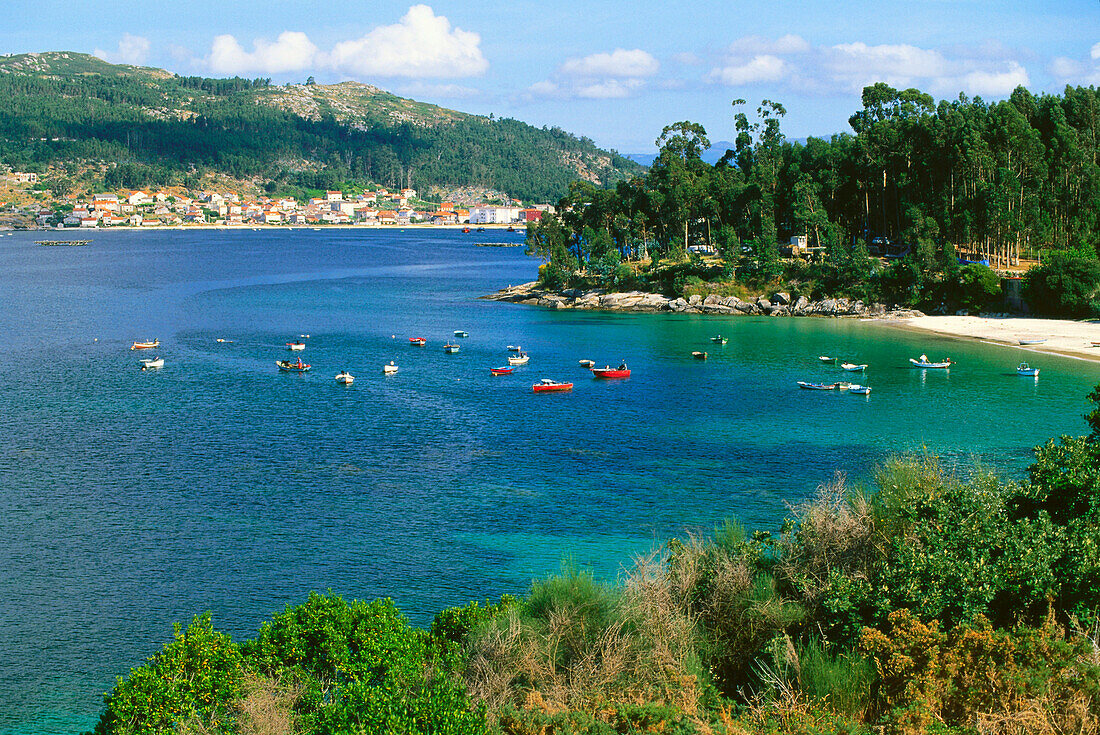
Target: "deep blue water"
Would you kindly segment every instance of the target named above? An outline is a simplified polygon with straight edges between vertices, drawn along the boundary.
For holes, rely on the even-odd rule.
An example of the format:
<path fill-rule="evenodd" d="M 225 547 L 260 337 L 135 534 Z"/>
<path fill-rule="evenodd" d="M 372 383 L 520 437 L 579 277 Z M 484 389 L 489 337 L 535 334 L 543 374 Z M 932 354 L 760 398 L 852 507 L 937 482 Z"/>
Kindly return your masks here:
<path fill-rule="evenodd" d="M 776 528 L 791 504 L 840 471 L 860 479 L 886 454 L 928 448 L 966 466 L 978 461 L 1013 475 L 1028 464 L 1031 447 L 1050 436 L 1084 431 L 1085 392 L 1100 379 L 1100 365 L 917 334 L 857 321 L 557 312 L 478 300 L 478 295 L 534 278 L 537 264 L 516 248 L 477 248 L 472 242 L 519 239 L 505 233 L 328 230 L 324 231 L 97 233 L 86 248 L 38 248 L 29 233 L 0 238 L 0 330 L 9 341 L 0 366 L 0 733 L 76 732 L 94 726 L 104 690 L 170 638 L 173 623 L 210 609 L 218 629 L 246 639 L 275 611 L 328 588 L 351 598 L 390 596 L 420 625 L 442 607 L 525 590 L 532 578 L 555 571 L 567 557 L 611 578 L 632 556 L 688 529 L 707 529 L 734 514 L 749 528 Z M 815 357 L 835 353 L 869 363 L 870 397 L 799 391 L 794 381 L 839 378 Z M 290 355 L 282 345 L 299 334 L 310 334 L 303 359 L 315 367 L 308 375 L 279 374 L 272 362 Z M 635 375 L 627 381 L 596 381 L 576 365 L 579 358 L 630 363 Z M 163 371 L 141 373 L 130 342 L 155 337 L 162 340 Z M 511 377 L 491 377 L 486 368 L 503 363 L 509 343 L 521 343 L 533 357 Z M 923 352 L 959 361 L 949 373 L 910 370 L 906 360 Z M 543 376 L 577 381 L 572 394 L 533 396 L 529 386 Z M 1013 374 L 1021 358 L 1043 368 L 1038 382 Z M 455 328 L 469 331 L 458 355 L 441 352 Z M 338 386 L 332 377 L 345 367 L 357 377 L 353 387 Z M 384 378 L 380 366 L 393 359 L 401 369 Z M 731 339 L 717 348 L 707 338 L 718 331 Z M 428 338 L 425 348 L 409 347 L 408 336 Z M 690 358 L 696 348 L 711 352 L 706 363 Z"/>

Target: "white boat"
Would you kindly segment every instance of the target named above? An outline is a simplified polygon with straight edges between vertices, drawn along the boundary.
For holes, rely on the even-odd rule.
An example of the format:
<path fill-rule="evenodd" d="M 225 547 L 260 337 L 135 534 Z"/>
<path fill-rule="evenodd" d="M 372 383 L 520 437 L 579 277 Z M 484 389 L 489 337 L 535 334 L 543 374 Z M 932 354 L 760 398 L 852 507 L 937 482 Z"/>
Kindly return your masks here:
<path fill-rule="evenodd" d="M 922 354 L 919 359 L 910 358 L 910 363 L 917 368 L 940 369 L 948 369 L 953 362 L 948 358 L 941 362 L 934 362 L 930 361 L 927 355 Z"/>
<path fill-rule="evenodd" d="M 398 373 L 398 366 L 395 365 L 393 361 L 388 364 L 383 366 L 383 372 L 388 375 Z"/>
<path fill-rule="evenodd" d="M 306 345 L 302 342 L 289 342 L 285 345 L 292 351 L 301 351 L 305 349 Z"/>
<path fill-rule="evenodd" d="M 853 372 L 861 372 L 866 370 L 867 366 L 866 364 L 855 364 L 846 362 L 841 364 L 842 369 L 846 371 Z"/>
<path fill-rule="evenodd" d="M 336 375 L 335 378 L 336 382 L 346 385 L 351 385 L 354 381 L 354 377 L 346 371 L 342 371 L 342 372 Z"/>
<path fill-rule="evenodd" d="M 455 330 L 453 333 L 455 337 L 463 338 L 467 338 L 469 335 L 467 331 L 461 330 Z"/>
<path fill-rule="evenodd" d="M 1040 344 L 1045 342 L 1048 340 L 1045 338 L 1036 338 L 1032 339 L 1021 339 L 1017 341 L 1021 345 L 1029 345 Z"/>
<path fill-rule="evenodd" d="M 525 353 L 521 353 L 515 357 L 511 356 L 507 358 L 508 364 L 514 366 L 527 364 L 529 361 L 529 356 Z"/>
<path fill-rule="evenodd" d="M 445 344 L 444 347 L 444 351 L 449 354 L 458 353 L 461 347 L 457 344 Z"/>
<path fill-rule="evenodd" d="M 578 361 L 580 366 L 586 368 L 591 368 L 595 366 L 595 362 L 592 360 L 586 359 L 582 359 Z"/>
<path fill-rule="evenodd" d="M 1039 368 L 1030 367 L 1025 361 L 1017 367 L 1017 374 L 1021 376 L 1032 376 L 1037 377 L 1039 374 Z"/>
<path fill-rule="evenodd" d="M 856 384 L 849 385 L 848 391 L 851 393 L 865 395 L 870 393 L 871 389 L 869 386 L 860 385 Z"/>
<path fill-rule="evenodd" d="M 522 351 L 522 347 L 518 345 L 508 345 L 507 348 L 508 351 L 516 352 L 520 352 Z"/>
<path fill-rule="evenodd" d="M 839 384 L 834 383 L 830 384 L 814 383 L 803 381 L 797 381 L 798 386 L 803 389 L 812 390 L 836 390 Z"/>
<path fill-rule="evenodd" d="M 140 360 L 142 366 L 142 370 L 151 369 L 158 369 L 164 367 L 164 359 L 159 356 L 153 359 L 144 359 Z"/>
<path fill-rule="evenodd" d="M 836 362 L 837 358 L 835 357 L 831 357 L 822 355 L 818 357 L 819 361 L 825 363 Z"/>

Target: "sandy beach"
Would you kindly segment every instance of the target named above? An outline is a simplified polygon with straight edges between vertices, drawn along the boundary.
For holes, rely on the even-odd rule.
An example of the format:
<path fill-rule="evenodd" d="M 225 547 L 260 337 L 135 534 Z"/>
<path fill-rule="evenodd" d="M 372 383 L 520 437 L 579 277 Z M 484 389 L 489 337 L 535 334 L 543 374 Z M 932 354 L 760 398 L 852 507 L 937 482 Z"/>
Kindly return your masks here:
<path fill-rule="evenodd" d="M 942 316 L 924 316 L 893 320 L 886 322 L 901 327 L 1008 346 L 1021 350 L 1055 354 L 1100 362 L 1100 346 L 1092 344 L 1100 342 L 1100 322 L 1092 322 L 1012 317 Z M 1046 340 L 1040 344 L 1020 345 L 1020 341 Z"/>

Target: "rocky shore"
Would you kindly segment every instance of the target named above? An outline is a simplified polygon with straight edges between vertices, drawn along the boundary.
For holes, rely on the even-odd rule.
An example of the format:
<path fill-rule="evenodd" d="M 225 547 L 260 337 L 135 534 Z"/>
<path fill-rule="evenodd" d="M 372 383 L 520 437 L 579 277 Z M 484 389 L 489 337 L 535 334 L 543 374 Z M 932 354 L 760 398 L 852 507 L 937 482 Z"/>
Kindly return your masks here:
<path fill-rule="evenodd" d="M 921 312 L 912 310 L 890 310 L 882 304 L 868 304 L 843 298 L 812 301 L 803 296 L 793 299 L 788 293 L 778 292 L 769 297 L 759 296 L 751 300 L 743 300 L 735 296 L 695 295 L 687 299 L 637 291 L 618 293 L 609 293 L 599 289 L 588 290 L 570 289 L 555 291 L 540 288 L 537 281 L 507 288 L 481 298 L 558 309 L 601 310 L 625 312 L 746 315 L 755 316 L 814 316 L 829 317 L 906 318 L 924 316 Z"/>

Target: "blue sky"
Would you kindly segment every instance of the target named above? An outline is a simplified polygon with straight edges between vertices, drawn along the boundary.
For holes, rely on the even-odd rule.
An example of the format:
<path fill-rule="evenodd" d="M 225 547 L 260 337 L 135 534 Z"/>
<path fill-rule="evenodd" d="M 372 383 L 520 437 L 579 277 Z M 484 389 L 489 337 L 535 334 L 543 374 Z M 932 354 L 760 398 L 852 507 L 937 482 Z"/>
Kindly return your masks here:
<path fill-rule="evenodd" d="M 1095 0 L 1031 1 L 946 0 L 798 2 L 787 0 L 698 0 L 684 3 L 498 0 L 478 3 L 432 0 L 423 4 L 385 0 L 271 0 L 262 3 L 220 0 L 160 0 L 136 4 L 105 0 L 7 0 L 0 53 L 65 50 L 94 53 L 111 61 L 162 67 L 180 74 L 263 76 L 282 82 L 358 80 L 407 96 L 470 112 L 514 117 L 536 125 L 558 126 L 624 152 L 649 152 L 664 125 L 684 119 L 704 123 L 712 140 L 733 139 L 731 100 L 744 97 L 754 109 L 762 98 L 782 102 L 788 111 L 782 127 L 789 138 L 848 131 L 847 117 L 859 107 L 859 92 L 863 85 L 883 80 L 897 87 L 915 86 L 940 98 L 956 98 L 960 92 L 999 100 L 1020 83 L 1036 92 L 1058 92 L 1067 84 L 1100 85 L 1100 4 Z"/>

